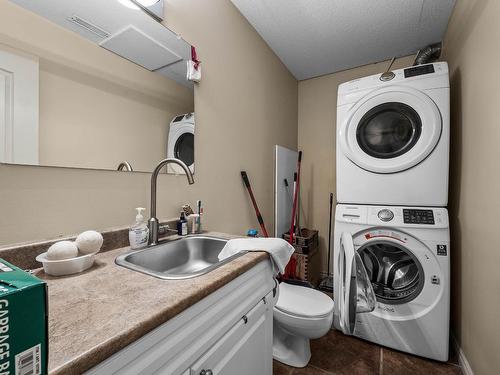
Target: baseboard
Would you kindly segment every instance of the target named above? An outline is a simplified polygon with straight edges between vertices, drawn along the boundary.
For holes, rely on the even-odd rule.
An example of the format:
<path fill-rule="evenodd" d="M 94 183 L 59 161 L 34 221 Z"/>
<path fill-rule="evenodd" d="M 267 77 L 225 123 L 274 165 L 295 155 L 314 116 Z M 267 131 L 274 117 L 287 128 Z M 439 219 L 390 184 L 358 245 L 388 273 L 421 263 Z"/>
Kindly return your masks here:
<path fill-rule="evenodd" d="M 455 350 L 458 356 L 458 361 L 464 375 L 474 375 L 473 371 L 467 359 L 454 334 L 451 334 L 452 342 Z"/>

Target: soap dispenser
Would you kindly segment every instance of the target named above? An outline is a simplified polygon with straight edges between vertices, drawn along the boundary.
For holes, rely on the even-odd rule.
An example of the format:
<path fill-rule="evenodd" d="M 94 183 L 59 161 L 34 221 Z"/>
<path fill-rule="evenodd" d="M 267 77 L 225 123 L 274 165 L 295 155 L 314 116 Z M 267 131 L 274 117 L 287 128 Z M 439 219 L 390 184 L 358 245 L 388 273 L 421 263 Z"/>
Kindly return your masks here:
<path fill-rule="evenodd" d="M 149 229 L 145 220 L 142 214 L 145 208 L 140 207 L 136 208 L 137 212 L 135 219 L 135 223 L 130 227 L 129 232 L 129 240 L 131 249 L 140 249 L 146 247 L 148 244 L 149 233 Z"/>

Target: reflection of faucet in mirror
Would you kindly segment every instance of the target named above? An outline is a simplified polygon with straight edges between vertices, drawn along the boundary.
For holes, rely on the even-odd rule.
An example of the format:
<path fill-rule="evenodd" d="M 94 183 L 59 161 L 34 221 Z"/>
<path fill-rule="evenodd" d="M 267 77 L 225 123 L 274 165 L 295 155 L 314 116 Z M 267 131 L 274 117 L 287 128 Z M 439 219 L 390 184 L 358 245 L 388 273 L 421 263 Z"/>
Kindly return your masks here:
<path fill-rule="evenodd" d="M 133 169 L 131 165 L 128 161 L 122 161 L 118 166 L 117 171 L 122 171 L 133 172 Z"/>
<path fill-rule="evenodd" d="M 155 245 L 158 243 L 159 221 L 156 216 L 156 209 L 157 187 L 157 179 L 161 169 L 168 164 L 172 163 L 180 166 L 184 171 L 186 175 L 189 185 L 194 184 L 194 179 L 191 171 L 185 163 L 178 159 L 174 158 L 168 158 L 163 160 L 157 165 L 152 174 L 151 179 L 151 200 L 149 226 L 149 245 Z"/>

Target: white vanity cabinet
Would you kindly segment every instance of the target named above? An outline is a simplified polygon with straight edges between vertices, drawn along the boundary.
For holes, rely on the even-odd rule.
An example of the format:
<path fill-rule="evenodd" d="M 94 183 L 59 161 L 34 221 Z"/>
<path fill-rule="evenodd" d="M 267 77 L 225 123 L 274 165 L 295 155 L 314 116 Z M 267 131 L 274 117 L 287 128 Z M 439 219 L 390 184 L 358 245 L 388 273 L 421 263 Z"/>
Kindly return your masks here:
<path fill-rule="evenodd" d="M 174 375 L 272 375 L 272 355 L 273 309 L 277 299 L 276 286 L 269 261 L 263 261 L 221 288 L 203 299 L 90 370 L 86 374 L 99 375 L 122 374 L 126 375 L 149 374 Z"/>
<path fill-rule="evenodd" d="M 272 374 L 272 358 L 269 357 L 269 349 L 272 354 L 272 308 L 270 309 L 267 301 L 272 295 L 261 301 L 234 326 L 204 355 L 191 367 L 190 375 L 232 375 L 236 374 L 241 375 Z"/>

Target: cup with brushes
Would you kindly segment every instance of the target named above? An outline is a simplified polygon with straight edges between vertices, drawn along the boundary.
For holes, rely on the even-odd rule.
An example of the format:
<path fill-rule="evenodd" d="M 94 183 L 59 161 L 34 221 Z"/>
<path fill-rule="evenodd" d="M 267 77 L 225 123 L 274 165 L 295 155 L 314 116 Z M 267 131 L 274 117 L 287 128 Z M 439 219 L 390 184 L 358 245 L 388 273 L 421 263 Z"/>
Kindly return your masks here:
<path fill-rule="evenodd" d="M 99 252 L 103 244 L 103 236 L 98 232 L 90 230 L 78 235 L 74 241 L 65 240 L 56 242 L 48 248 L 47 252 L 41 254 L 36 257 L 37 262 L 42 263 L 45 273 L 54 276 L 60 276 L 73 274 L 81 272 L 89 268 L 93 265 L 95 259 L 95 255 Z"/>

